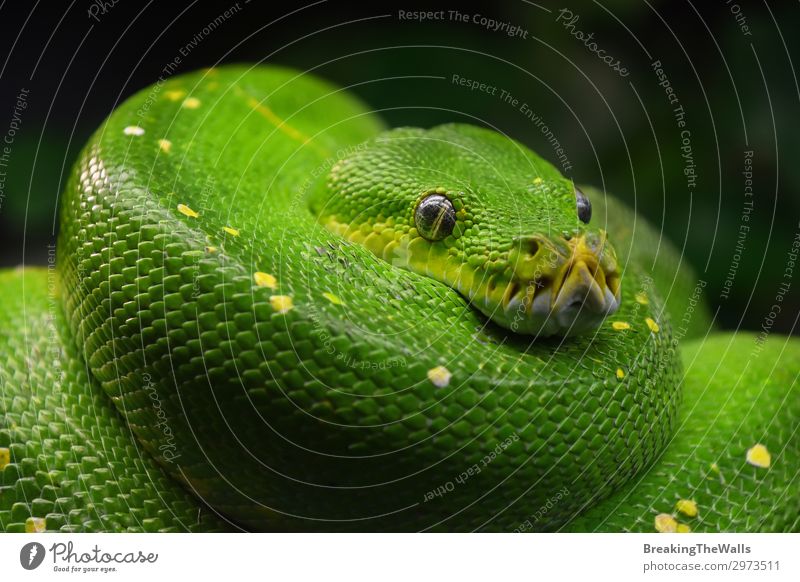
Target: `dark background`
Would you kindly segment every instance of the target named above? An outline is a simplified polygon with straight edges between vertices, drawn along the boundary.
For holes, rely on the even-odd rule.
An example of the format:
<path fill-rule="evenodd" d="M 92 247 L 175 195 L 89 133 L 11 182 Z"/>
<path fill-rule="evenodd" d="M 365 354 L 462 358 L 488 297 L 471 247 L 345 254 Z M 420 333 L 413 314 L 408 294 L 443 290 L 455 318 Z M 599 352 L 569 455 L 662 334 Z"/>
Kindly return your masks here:
<path fill-rule="evenodd" d="M 351 89 L 383 114 L 389 124 L 427 126 L 455 120 L 494 125 L 557 164 L 553 148 L 539 129 L 516 109 L 498 98 L 452 84 L 453 73 L 506 89 L 540 115 L 564 148 L 573 168 L 568 174 L 577 181 L 601 186 L 632 204 L 677 244 L 708 286 L 706 296 L 724 327 L 761 328 L 783 281 L 792 283 L 773 330 L 790 331 L 800 310 L 800 266 L 788 277 L 787 254 L 800 227 L 800 139 L 797 132 L 800 92 L 792 60 L 799 62 L 798 2 L 613 0 L 533 4 L 522 0 L 480 4 L 456 3 L 289 3 L 243 2 L 208 35 L 202 29 L 237 2 L 91 2 L 79 0 L 72 3 L 0 4 L 0 139 L 6 135 L 20 90 L 29 89 L 26 108 L 13 138 L 0 201 L 0 266 L 45 263 L 47 244 L 54 242 L 57 197 L 69 168 L 89 135 L 122 99 L 151 84 L 197 35 L 203 37 L 182 61 L 178 73 L 223 62 L 261 61 L 314 69 L 316 73 Z M 448 20 L 422 23 L 398 19 L 398 10 L 456 9 L 469 16 L 479 14 L 527 29 L 527 38 L 511 37 L 474 24 Z M 690 192 L 683 171 L 680 130 L 651 64 L 659 59 L 685 111 L 698 184 Z M 744 201 L 744 150 L 753 150 L 753 210 L 728 299 L 719 295 L 734 262 Z M 593 33 L 598 46 L 621 61 L 631 73 L 623 79 L 555 20 L 561 7 L 580 15 L 574 29 Z"/>

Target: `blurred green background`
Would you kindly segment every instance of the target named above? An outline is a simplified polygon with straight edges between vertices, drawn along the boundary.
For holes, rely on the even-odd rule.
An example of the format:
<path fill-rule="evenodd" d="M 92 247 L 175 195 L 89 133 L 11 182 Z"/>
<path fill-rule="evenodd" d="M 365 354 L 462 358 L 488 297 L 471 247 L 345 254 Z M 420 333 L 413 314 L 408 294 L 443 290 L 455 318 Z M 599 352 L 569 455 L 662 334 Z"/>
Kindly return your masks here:
<path fill-rule="evenodd" d="M 557 139 L 571 168 L 565 173 L 577 182 L 593 184 L 626 200 L 676 244 L 707 285 L 706 297 L 722 326 L 760 329 L 783 283 L 791 286 L 773 330 L 792 331 L 800 309 L 800 265 L 789 274 L 786 259 L 800 228 L 800 139 L 796 130 L 800 92 L 792 60 L 799 56 L 797 35 L 800 11 L 797 3 L 638 1 L 535 3 L 520 0 L 486 3 L 271 3 L 244 2 L 76 2 L 62 8 L 51 5 L 0 7 L 4 63 L 0 72 L 0 134 L 16 127 L 0 176 L 0 266 L 44 263 L 57 225 L 57 198 L 71 165 L 88 136 L 122 99 L 155 81 L 166 65 L 181 57 L 175 73 L 226 62 L 263 61 L 309 69 L 354 91 L 381 113 L 390 125 L 429 126 L 453 120 L 492 126 L 518 139 L 558 165 L 552 139 Z M 685 128 L 678 127 L 674 109 L 652 65 L 659 60 L 684 113 Z M 690 162 L 682 157 L 682 130 L 688 130 L 695 178 L 691 188 L 683 171 Z M 400 17 L 400 12 L 444 10 L 442 19 L 421 22 Z M 493 95 L 452 83 L 454 75 L 498 88 Z M 752 151 L 752 197 L 745 197 L 745 151 Z M 524 102 L 552 132 L 551 138 L 519 109 Z M 606 55 L 627 72 L 623 77 L 599 57 Z M 503 89 L 519 100 L 515 106 L 499 97 Z M 497 31 L 482 24 L 482 17 L 501 23 Z M 23 110 L 17 101 L 21 90 L 28 90 Z M 747 222 L 742 218 L 747 200 L 753 203 Z M 466 16 L 466 22 L 450 13 L 453 9 Z"/>

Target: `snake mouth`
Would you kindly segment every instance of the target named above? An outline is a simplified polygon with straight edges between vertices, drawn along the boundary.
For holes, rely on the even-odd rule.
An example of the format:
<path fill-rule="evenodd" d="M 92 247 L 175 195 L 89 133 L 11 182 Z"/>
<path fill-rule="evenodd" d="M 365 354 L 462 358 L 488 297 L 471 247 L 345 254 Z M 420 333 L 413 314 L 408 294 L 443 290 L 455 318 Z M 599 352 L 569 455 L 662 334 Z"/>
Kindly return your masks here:
<path fill-rule="evenodd" d="M 500 306 L 508 328 L 515 332 L 533 334 L 544 337 L 558 335 L 566 337 L 596 329 L 606 317 L 616 312 L 620 305 L 619 276 L 607 276 L 601 269 L 593 269 L 584 260 L 570 265 L 557 280 L 544 279 L 525 282 L 514 280 L 507 286 Z"/>
<path fill-rule="evenodd" d="M 495 322 L 515 332 L 536 335 L 540 337 L 557 336 L 573 336 L 596 329 L 606 317 L 616 312 L 620 305 L 621 290 L 620 277 L 611 247 L 589 248 L 582 239 L 568 244 L 572 252 L 569 256 L 558 254 L 549 269 L 544 272 L 536 272 L 533 277 L 513 276 L 504 287 L 495 284 L 501 291 L 500 295 L 488 288 L 483 297 L 482 311 Z"/>

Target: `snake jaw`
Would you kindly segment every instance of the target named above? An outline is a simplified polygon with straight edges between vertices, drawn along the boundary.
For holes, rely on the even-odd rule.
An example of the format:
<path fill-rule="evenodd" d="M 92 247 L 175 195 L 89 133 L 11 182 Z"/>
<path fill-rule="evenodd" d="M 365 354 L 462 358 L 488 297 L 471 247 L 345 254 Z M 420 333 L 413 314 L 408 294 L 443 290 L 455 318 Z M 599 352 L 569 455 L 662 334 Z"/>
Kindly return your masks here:
<path fill-rule="evenodd" d="M 594 328 L 606 317 L 614 313 L 618 308 L 620 303 L 618 298 L 606 284 L 607 279 L 602 269 L 597 265 L 592 265 L 581 259 L 576 259 L 570 264 L 561 286 L 558 290 L 552 293 L 552 311 L 561 325 L 569 330 L 573 326 L 577 327 L 575 333 Z"/>
<path fill-rule="evenodd" d="M 494 281 L 493 289 L 484 289 L 482 305 L 475 305 L 495 322 L 513 331 L 540 336 L 572 336 L 597 328 L 605 317 L 614 313 L 620 306 L 620 279 L 613 250 L 607 242 L 605 233 L 601 232 L 565 240 L 551 241 L 536 236 L 536 249 L 547 249 L 547 259 L 512 251 L 512 264 L 518 267 L 505 286 L 500 286 Z M 498 287 L 504 290 L 499 298 L 493 291 Z"/>

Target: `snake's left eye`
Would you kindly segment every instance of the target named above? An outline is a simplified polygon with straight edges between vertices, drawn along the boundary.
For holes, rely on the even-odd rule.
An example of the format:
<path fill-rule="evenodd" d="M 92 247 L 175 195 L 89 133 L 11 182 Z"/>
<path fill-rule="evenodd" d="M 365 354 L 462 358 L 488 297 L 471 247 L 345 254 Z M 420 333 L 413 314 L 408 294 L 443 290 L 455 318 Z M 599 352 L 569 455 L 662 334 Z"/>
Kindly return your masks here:
<path fill-rule="evenodd" d="M 438 241 L 444 239 L 452 233 L 456 222 L 456 214 L 452 202 L 442 194 L 431 194 L 420 201 L 415 210 L 414 217 L 416 229 L 422 237 L 430 241 Z"/>
<path fill-rule="evenodd" d="M 589 200 L 576 186 L 575 190 L 577 213 L 579 219 L 584 223 L 589 223 L 592 215 L 592 208 Z"/>

